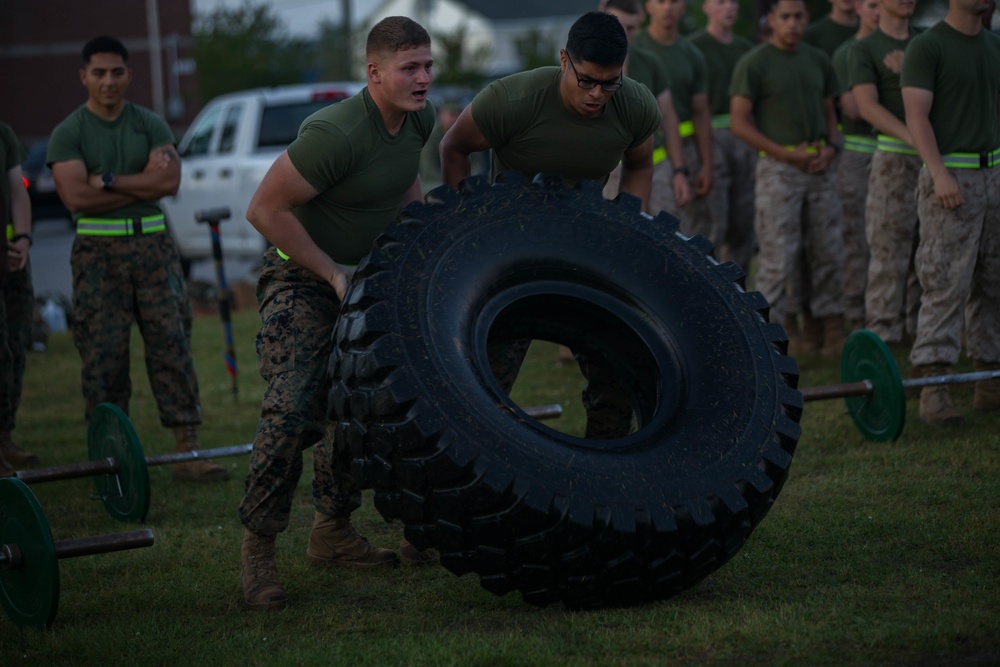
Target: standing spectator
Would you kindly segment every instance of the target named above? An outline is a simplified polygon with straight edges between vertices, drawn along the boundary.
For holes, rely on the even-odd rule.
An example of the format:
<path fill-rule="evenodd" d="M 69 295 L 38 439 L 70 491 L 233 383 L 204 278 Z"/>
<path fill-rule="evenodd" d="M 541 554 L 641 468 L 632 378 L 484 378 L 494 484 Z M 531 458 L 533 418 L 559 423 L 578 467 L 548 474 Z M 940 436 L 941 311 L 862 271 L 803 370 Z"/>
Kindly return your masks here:
<path fill-rule="evenodd" d="M 832 10 L 829 14 L 809 25 L 802 38 L 803 42 L 821 49 L 830 57 L 845 42 L 854 37 L 858 30 L 859 20 L 855 6 L 855 0 L 830 0 Z"/>
<path fill-rule="evenodd" d="M 589 12 L 576 21 L 571 28 L 558 67 L 543 67 L 502 78 L 478 94 L 441 142 L 442 163 L 446 183 L 455 188 L 469 172 L 468 157 L 472 152 L 493 149 L 493 176 L 509 168 L 520 171 L 530 178 L 541 172 L 558 173 L 570 185 L 582 179 L 604 181 L 620 161 L 622 165 L 620 189 L 648 203 L 652 176 L 653 135 L 662 120 L 651 90 L 622 74 L 629 44 L 620 20 L 602 12 Z M 587 415 L 585 438 L 606 439 L 626 435 L 631 428 L 633 415 L 630 393 L 617 374 L 578 353 L 575 358 L 588 383 L 582 395 Z M 500 385 L 509 393 L 531 341 L 521 340 L 490 348 L 490 365 Z"/>
<path fill-rule="evenodd" d="M 850 47 L 855 41 L 865 38 L 877 29 L 879 21 L 879 0 L 855 0 L 855 8 L 860 20 L 858 34 L 837 49 L 832 60 L 840 92 L 838 99 L 844 136 L 844 151 L 837 162 L 837 184 L 843 212 L 845 255 L 845 308 L 849 331 L 865 327 L 865 291 L 869 260 L 869 248 L 865 235 L 865 208 L 868 191 L 869 171 L 876 145 L 873 128 L 861 116 L 853 93 L 848 84 L 848 55 Z"/>
<path fill-rule="evenodd" d="M 759 245 L 759 267 L 755 283 L 770 305 L 771 320 L 785 323 L 791 346 L 799 343 L 796 303 L 790 303 L 789 293 L 809 294 L 810 311 L 822 322 L 822 354 L 829 359 L 839 357 L 843 344 L 843 235 L 841 213 L 831 165 L 838 150 L 834 97 L 838 88 L 830 59 L 816 48 L 799 42 L 808 18 L 804 0 L 776 0 L 768 15 L 773 34 L 770 41 L 754 48 L 736 64 L 731 87 L 731 118 L 733 135 L 760 152 L 756 170 L 756 204 L 755 227 Z M 802 251 L 810 269 L 810 285 L 794 287 L 796 259 Z"/>
<path fill-rule="evenodd" d="M 917 273 L 923 289 L 916 340 L 909 358 L 920 376 L 933 376 L 951 372 L 960 355 L 964 308 L 966 346 L 977 370 L 1000 370 L 1000 121 L 997 114 L 1000 97 L 1000 37 L 983 29 L 982 18 L 991 6 L 983 0 L 950 0 L 946 18 L 915 38 L 906 50 L 901 79 L 906 125 L 923 162 L 918 179 L 917 195 L 921 230 L 916 259 Z M 947 385 L 923 387 L 920 399 L 920 417 L 925 423 L 954 424 L 964 421 L 953 405 Z M 976 382 L 974 408 L 980 410 L 1000 410 L 1000 380 Z"/>
<path fill-rule="evenodd" d="M 880 0 L 880 20 L 878 29 L 870 36 L 851 45 L 848 58 L 849 84 L 862 117 L 878 129 L 877 148 L 872 160 L 865 216 L 866 236 L 871 252 L 865 297 L 866 327 L 890 344 L 908 343 L 915 336 L 921 291 L 915 272 L 914 260 L 919 234 L 917 203 L 915 193 L 922 161 L 915 148 L 906 124 L 900 81 L 900 76 L 904 53 L 915 33 L 909 22 L 915 4 L 911 0 Z"/>
<path fill-rule="evenodd" d="M 166 225 L 158 199 L 176 193 L 180 180 L 180 166 L 172 132 L 159 116 L 124 99 L 133 76 L 125 46 L 116 38 L 101 35 L 85 43 L 80 80 L 88 92 L 88 100 L 55 128 L 50 138 L 47 157 L 61 198 L 74 217 L 77 233 L 70 258 L 73 275 L 73 338 L 82 360 L 82 383 L 87 419 L 99 403 L 111 402 L 127 413 L 131 394 L 129 340 L 133 321 L 137 322 L 144 341 L 146 366 L 162 425 L 173 430 L 178 453 L 198 449 L 197 426 L 203 421 L 197 381 L 190 349 L 191 311 L 178 253 Z M 227 470 L 205 460 L 173 464 L 173 478 L 198 481 L 226 480 Z"/>
<path fill-rule="evenodd" d="M 16 468 L 39 463 L 39 457 L 15 444 L 12 437 L 22 393 L 26 356 L 30 343 L 34 300 L 29 263 L 29 249 L 32 241 L 31 204 L 24 183 L 20 164 L 24 159 L 24 151 L 10 126 L 0 121 L 0 164 L 5 172 L 0 188 L 0 225 L 5 229 L 0 241 L 0 477 L 14 476 Z"/>
<path fill-rule="evenodd" d="M 680 34 L 679 27 L 686 8 L 685 0 L 646 0 L 645 7 L 650 19 L 648 27 L 634 38 L 633 45 L 651 52 L 666 65 L 670 81 L 671 97 L 678 117 L 683 146 L 683 166 L 676 166 L 662 161 L 655 165 L 649 211 L 654 214 L 665 209 L 680 218 L 682 231 L 687 234 L 703 234 L 710 239 L 711 225 L 707 197 L 712 187 L 712 158 L 711 115 L 708 102 L 706 64 L 700 51 Z M 675 197 L 672 184 L 678 173 L 686 175 L 694 195 L 682 209 Z"/>
<path fill-rule="evenodd" d="M 302 123 L 297 139 L 276 160 L 255 192 L 247 211 L 248 220 L 275 246 L 266 251 L 257 291 L 263 325 L 256 339 L 261 373 L 267 384 L 239 516 L 245 528 L 241 551 L 241 583 L 246 604 L 257 609 L 283 608 L 289 599 L 279 580 L 276 564 L 276 536 L 288 527 L 294 491 L 303 471 L 303 451 L 314 445 L 313 522 L 306 553 L 310 565 L 368 567 L 396 565 L 400 556 L 393 550 L 374 547 L 351 526 L 350 515 L 360 504 L 360 494 L 327 427 L 328 360 L 332 351 L 332 333 L 354 266 L 368 253 L 374 240 L 406 204 L 422 198 L 418 171 L 421 152 L 434 127 L 436 112 L 426 98 L 432 81 L 431 41 L 425 29 L 406 17 L 387 17 L 372 27 L 367 40 L 367 86 L 357 95 L 316 112 Z M 404 540 L 400 551 L 406 561 L 418 563 L 436 559 L 431 549 L 421 552 Z"/>
<path fill-rule="evenodd" d="M 720 261 L 733 260 L 749 275 L 751 259 L 755 248 L 755 238 L 753 230 L 754 208 L 754 173 L 756 162 L 756 152 L 744 143 L 735 139 L 730 131 L 729 90 L 733 70 L 737 61 L 755 46 L 750 40 L 734 34 L 733 27 L 737 18 L 739 7 L 737 0 L 704 0 L 703 10 L 708 19 L 705 29 L 691 37 L 691 41 L 703 54 L 707 67 L 709 109 L 712 113 L 713 187 L 707 199 L 712 223 L 709 238 L 718 245 L 717 255 Z"/>

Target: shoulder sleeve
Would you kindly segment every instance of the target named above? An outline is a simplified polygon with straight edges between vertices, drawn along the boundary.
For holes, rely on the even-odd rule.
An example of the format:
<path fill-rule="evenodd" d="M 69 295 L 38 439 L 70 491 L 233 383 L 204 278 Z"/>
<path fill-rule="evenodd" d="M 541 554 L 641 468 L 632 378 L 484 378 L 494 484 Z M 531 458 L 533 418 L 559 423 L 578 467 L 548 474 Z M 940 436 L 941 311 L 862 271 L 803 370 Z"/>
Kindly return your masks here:
<path fill-rule="evenodd" d="M 163 118 L 151 111 L 143 109 L 147 119 L 146 124 L 150 138 L 150 146 L 157 147 L 169 144 L 176 145 L 177 141 L 172 130 Z"/>
<path fill-rule="evenodd" d="M 494 148 L 506 145 L 518 126 L 520 117 L 519 108 L 529 105 L 516 105 L 511 103 L 509 79 L 500 79 L 492 83 L 486 88 L 476 95 L 471 104 L 471 113 L 474 121 L 489 144 Z"/>
<path fill-rule="evenodd" d="M 689 42 L 688 49 L 690 56 L 695 77 L 692 90 L 692 94 L 707 94 L 708 90 L 708 83 L 707 66 L 705 57 L 701 50 Z"/>
<path fill-rule="evenodd" d="M 755 100 L 757 93 L 757 79 L 753 65 L 753 54 L 758 52 L 756 50 L 749 52 L 739 59 L 734 67 L 730 84 L 729 95 L 749 98 Z"/>
<path fill-rule="evenodd" d="M 844 45 L 837 50 L 833 55 L 832 62 L 836 78 L 837 86 L 837 95 L 842 94 L 849 91 L 847 71 L 847 66 L 848 46 Z"/>
<path fill-rule="evenodd" d="M 0 140 L 4 147 L 5 164 L 2 166 L 5 172 L 19 165 L 25 159 L 25 153 L 12 128 L 5 123 L 0 123 Z"/>
<path fill-rule="evenodd" d="M 625 106 L 629 110 L 630 122 L 630 128 L 633 135 L 633 140 L 629 147 L 631 149 L 645 142 L 662 124 L 662 117 L 657 103 L 651 91 L 643 85 L 633 81 L 631 88 L 633 88 L 633 96 Z M 635 103 L 631 103 L 634 98 Z"/>
<path fill-rule="evenodd" d="M 913 87 L 933 91 L 935 86 L 935 75 L 937 56 L 936 50 L 930 38 L 933 33 L 925 33 L 914 38 L 906 48 L 900 80 L 900 87 Z"/>
<path fill-rule="evenodd" d="M 321 119 L 312 119 L 305 122 L 301 128 L 298 136 L 287 149 L 288 156 L 296 170 L 319 192 L 325 191 L 350 171 L 354 151 L 349 138 L 331 122 Z"/>
<path fill-rule="evenodd" d="M 878 84 L 877 72 L 866 44 L 859 40 L 849 46 L 847 56 L 847 85 L 851 87 L 862 84 Z"/>
<path fill-rule="evenodd" d="M 841 92 L 836 74 L 831 59 L 823 52 L 817 49 L 818 53 L 816 54 L 823 70 L 824 84 L 824 97 L 836 97 Z"/>
<path fill-rule="evenodd" d="M 46 164 L 50 166 L 55 163 L 74 160 L 84 160 L 81 150 L 81 137 L 80 126 L 75 113 L 56 126 L 49 138 L 46 157 Z"/>

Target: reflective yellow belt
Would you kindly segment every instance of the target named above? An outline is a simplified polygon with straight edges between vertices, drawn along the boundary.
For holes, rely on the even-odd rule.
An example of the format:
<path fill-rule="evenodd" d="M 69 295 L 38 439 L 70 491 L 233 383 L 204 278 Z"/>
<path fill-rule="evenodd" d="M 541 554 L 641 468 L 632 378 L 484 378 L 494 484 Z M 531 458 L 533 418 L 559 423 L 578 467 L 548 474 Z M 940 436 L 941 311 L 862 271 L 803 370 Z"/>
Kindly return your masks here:
<path fill-rule="evenodd" d="M 281 259 L 286 261 L 291 258 L 279 248 L 275 246 L 276 253 Z M 347 264 L 337 263 L 342 266 L 348 268 L 356 268 L 357 265 L 353 264 Z"/>
<path fill-rule="evenodd" d="M 873 154 L 877 146 L 877 142 L 875 138 L 863 135 L 844 135 L 844 149 L 850 151 L 867 154 Z"/>
<path fill-rule="evenodd" d="M 1000 164 L 1000 146 L 992 151 L 977 153 L 951 153 L 942 155 L 944 166 L 954 168 L 974 169 L 991 168 Z"/>
<path fill-rule="evenodd" d="M 679 133 L 681 138 L 686 138 L 694 135 L 694 125 L 693 121 L 684 121 L 678 124 Z M 664 147 L 660 147 L 653 150 L 653 164 L 656 165 L 664 161 L 667 157 L 667 152 Z"/>
<path fill-rule="evenodd" d="M 712 117 L 711 124 L 712 128 L 731 128 L 731 116 L 728 114 L 720 114 Z"/>
<path fill-rule="evenodd" d="M 12 239 L 14 235 L 14 228 L 12 224 L 8 224 L 6 227 L 6 236 L 8 241 L 12 240 Z"/>
<path fill-rule="evenodd" d="M 905 142 L 888 135 L 877 134 L 877 149 L 886 152 L 908 155 L 918 155 L 917 150 Z"/>
<path fill-rule="evenodd" d="M 127 218 L 80 218 L 76 220 L 77 235 L 111 236 L 128 236 L 141 235 L 162 232 L 166 229 L 165 216 L 161 214 L 148 216 Z"/>
<path fill-rule="evenodd" d="M 812 146 L 807 146 L 805 149 L 806 153 L 813 154 L 819 154 L 819 148 Z M 793 145 L 786 145 L 782 147 L 789 151 L 794 151 L 797 146 Z M 759 156 L 763 157 L 768 155 L 767 151 L 759 150 Z"/>

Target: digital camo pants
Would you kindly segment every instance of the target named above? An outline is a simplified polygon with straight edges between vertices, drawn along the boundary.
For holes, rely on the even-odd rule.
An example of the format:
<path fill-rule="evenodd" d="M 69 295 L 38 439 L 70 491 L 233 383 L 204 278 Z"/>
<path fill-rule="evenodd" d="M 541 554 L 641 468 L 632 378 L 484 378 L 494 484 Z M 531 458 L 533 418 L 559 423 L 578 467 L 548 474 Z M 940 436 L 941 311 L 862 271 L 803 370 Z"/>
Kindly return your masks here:
<path fill-rule="evenodd" d="M 717 247 L 716 256 L 719 261 L 735 261 L 749 276 L 751 260 L 756 246 L 754 231 L 754 176 L 757 158 L 757 152 L 734 137 L 728 128 L 713 128 L 713 187 L 707 197 L 711 223 L 709 237 Z"/>
<path fill-rule="evenodd" d="M 6 276 L 6 280 L 0 287 L 0 431 L 13 431 L 16 425 L 16 416 L 21 400 L 27 352 L 31 343 L 31 335 L 34 299 L 29 265 L 23 271 L 9 272 Z"/>
<path fill-rule="evenodd" d="M 333 288 L 313 273 L 290 260 L 281 259 L 273 247 L 266 252 L 256 292 L 263 326 L 257 334 L 257 349 L 260 374 L 267 384 L 245 486 L 245 494 L 239 506 L 240 519 L 245 527 L 258 534 L 274 535 L 288 527 L 294 492 L 303 471 L 303 451 L 314 446 L 313 500 L 317 511 L 333 516 L 346 516 L 360 505 L 361 493 L 347 472 L 347 465 L 336 450 L 328 424 L 327 410 L 330 381 L 327 368 L 332 349 L 332 333 L 339 310 L 339 301 Z"/>
<path fill-rule="evenodd" d="M 839 159 L 837 170 L 837 183 L 843 214 L 845 259 L 844 272 L 845 313 L 849 321 L 865 322 L 865 296 L 869 259 L 869 248 L 865 233 L 865 210 L 869 184 L 869 170 L 873 154 L 848 150 L 844 150 Z"/>
<path fill-rule="evenodd" d="M 910 357 L 913 365 L 954 364 L 959 360 L 964 316 L 968 357 L 986 363 L 1000 363 L 1000 166 L 987 169 L 949 169 L 958 183 L 964 198 L 964 205 L 952 210 L 942 208 L 935 197 L 933 180 L 926 168 L 920 170 L 917 189 L 921 232 L 916 257 L 916 268 L 923 290 L 916 339 Z"/>
<path fill-rule="evenodd" d="M 717 239 L 712 238 L 712 220 L 707 197 L 695 197 L 695 187 L 697 174 L 702 164 L 694 137 L 685 137 L 682 142 L 682 149 L 684 157 L 684 165 L 691 171 L 688 179 L 691 192 L 691 198 L 683 209 L 676 205 L 673 192 L 673 169 L 671 161 L 667 159 L 654 166 L 651 195 L 648 209 L 653 216 L 664 210 L 680 219 L 680 231 L 689 236 L 696 234 L 706 235 L 715 245 Z M 714 247 L 719 248 L 723 239 L 718 239 L 719 243 Z"/>

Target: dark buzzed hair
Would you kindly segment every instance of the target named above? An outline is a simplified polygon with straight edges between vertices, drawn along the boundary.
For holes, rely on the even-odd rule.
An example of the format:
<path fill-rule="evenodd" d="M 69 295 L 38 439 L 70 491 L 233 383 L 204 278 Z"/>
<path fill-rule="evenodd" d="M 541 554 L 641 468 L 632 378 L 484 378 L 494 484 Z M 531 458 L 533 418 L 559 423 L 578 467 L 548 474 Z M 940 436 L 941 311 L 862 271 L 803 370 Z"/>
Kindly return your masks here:
<path fill-rule="evenodd" d="M 570 58 L 575 62 L 587 61 L 605 67 L 621 66 L 625 61 L 628 50 L 627 36 L 618 18 L 606 13 L 593 11 L 583 15 L 570 28 L 565 49 Z"/>
<path fill-rule="evenodd" d="M 89 64 L 91 57 L 96 53 L 113 53 L 121 56 L 124 62 L 128 62 L 128 50 L 121 41 L 116 38 L 106 35 L 102 35 L 89 40 L 84 46 L 82 50 L 82 61 L 84 65 Z"/>
<path fill-rule="evenodd" d="M 641 0 L 606 0 L 603 4 L 603 10 L 606 11 L 611 9 L 615 9 L 631 15 L 639 14 L 644 12 L 644 9 Z"/>
<path fill-rule="evenodd" d="M 392 16 L 383 19 L 373 26 L 368 35 L 366 46 L 366 55 L 369 59 L 378 54 L 389 53 L 430 45 L 432 40 L 426 30 L 419 24 L 408 17 Z"/>

